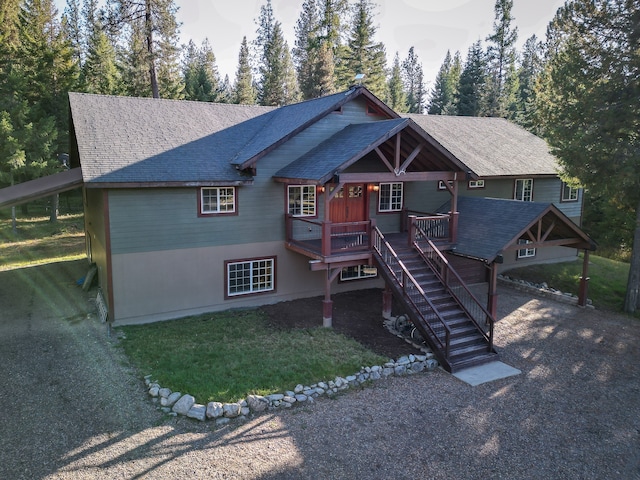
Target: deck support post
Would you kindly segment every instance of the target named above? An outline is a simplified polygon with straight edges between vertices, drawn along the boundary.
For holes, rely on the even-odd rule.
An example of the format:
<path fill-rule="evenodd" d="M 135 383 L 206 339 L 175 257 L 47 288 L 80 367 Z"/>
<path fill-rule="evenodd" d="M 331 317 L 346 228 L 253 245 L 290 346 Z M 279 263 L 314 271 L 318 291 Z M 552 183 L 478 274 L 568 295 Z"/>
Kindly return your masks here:
<path fill-rule="evenodd" d="M 583 265 L 582 276 L 580 277 L 580 281 L 578 299 L 578 305 L 584 307 L 587 305 L 588 289 L 589 278 L 588 276 L 589 254 L 589 250 L 585 249 L 584 252 Z"/>
<path fill-rule="evenodd" d="M 488 294 L 488 300 L 487 309 L 493 318 L 496 318 L 497 314 L 497 303 L 498 299 L 497 288 L 497 280 L 498 266 L 496 262 L 492 262 L 490 268 L 490 274 Z"/>
<path fill-rule="evenodd" d="M 336 279 L 340 272 L 342 268 L 336 268 L 332 269 L 330 267 L 327 271 L 327 275 L 325 281 L 325 296 L 323 302 L 323 327 L 332 328 L 332 312 L 333 302 L 331 299 L 331 286 L 332 282 Z"/>
<path fill-rule="evenodd" d="M 385 287 L 383 291 L 383 300 L 382 317 L 385 319 L 389 319 L 392 314 L 392 303 L 393 297 L 392 292 L 387 283 L 385 281 Z"/>

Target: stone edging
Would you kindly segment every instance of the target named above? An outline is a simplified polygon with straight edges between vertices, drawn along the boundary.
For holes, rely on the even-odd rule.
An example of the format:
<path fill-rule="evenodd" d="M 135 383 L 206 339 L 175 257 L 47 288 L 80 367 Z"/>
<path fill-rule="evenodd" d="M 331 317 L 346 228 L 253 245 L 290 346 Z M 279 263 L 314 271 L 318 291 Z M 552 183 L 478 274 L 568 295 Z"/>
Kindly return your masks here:
<path fill-rule="evenodd" d="M 572 293 L 564 292 L 551 288 L 544 282 L 539 284 L 519 279 L 514 279 L 506 275 L 500 274 L 498 277 L 499 282 L 503 284 L 508 285 L 518 290 L 539 295 L 553 300 L 577 306 L 578 304 L 578 297 Z M 587 308 L 594 308 L 591 299 L 587 299 Z"/>
<path fill-rule="evenodd" d="M 313 403 L 314 399 L 320 396 L 333 396 L 342 391 L 359 386 L 367 382 L 394 376 L 403 376 L 415 374 L 424 371 L 434 371 L 439 365 L 436 360 L 427 355 L 411 355 L 402 357 L 395 361 L 390 361 L 381 366 L 363 367 L 358 373 L 345 377 L 337 377 L 333 380 L 326 382 L 319 382 L 309 386 L 297 385 L 294 390 L 265 396 L 249 395 L 246 399 L 233 403 L 210 402 L 206 405 L 196 403 L 196 399 L 192 395 L 173 392 L 168 388 L 162 388 L 149 374 L 143 378 L 154 403 L 159 403 L 159 408 L 166 414 L 174 416 L 181 415 L 201 421 L 210 420 L 214 421 L 217 426 L 222 426 L 233 420 L 245 420 L 250 416 L 262 413 L 270 409 L 291 408 L 294 404 L 307 403 Z"/>

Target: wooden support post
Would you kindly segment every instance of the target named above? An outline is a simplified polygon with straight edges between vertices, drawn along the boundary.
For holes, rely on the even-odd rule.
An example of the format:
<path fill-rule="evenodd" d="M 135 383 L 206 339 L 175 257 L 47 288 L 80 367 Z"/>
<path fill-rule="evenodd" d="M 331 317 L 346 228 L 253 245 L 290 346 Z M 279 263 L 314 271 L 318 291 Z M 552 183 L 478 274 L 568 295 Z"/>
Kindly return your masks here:
<path fill-rule="evenodd" d="M 589 279 L 588 275 L 589 255 L 589 250 L 585 249 L 584 252 L 583 267 L 582 276 L 580 277 L 580 281 L 578 299 L 578 305 L 584 307 L 587 305 L 588 291 L 588 285 Z"/>
<path fill-rule="evenodd" d="M 494 261 L 490 267 L 490 274 L 488 296 L 488 300 L 487 309 L 493 318 L 496 318 L 497 314 L 497 303 L 498 299 L 497 288 L 497 278 L 498 266 Z"/>
<path fill-rule="evenodd" d="M 393 297 L 392 292 L 388 285 L 385 281 L 385 287 L 383 291 L 383 300 L 382 317 L 385 319 L 389 319 L 392 314 L 392 303 Z"/>
<path fill-rule="evenodd" d="M 325 297 L 323 301 L 323 327 L 332 328 L 332 310 L 333 302 L 331 299 L 331 284 L 339 274 L 342 268 L 337 268 L 333 269 L 329 268 L 327 270 L 327 275 L 325 281 Z"/>

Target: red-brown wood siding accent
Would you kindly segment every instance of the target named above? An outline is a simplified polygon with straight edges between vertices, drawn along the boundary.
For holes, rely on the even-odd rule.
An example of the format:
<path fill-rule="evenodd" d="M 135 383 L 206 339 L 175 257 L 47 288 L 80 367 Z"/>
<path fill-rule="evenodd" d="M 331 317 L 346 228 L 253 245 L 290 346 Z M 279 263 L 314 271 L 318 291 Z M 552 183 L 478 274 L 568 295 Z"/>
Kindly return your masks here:
<path fill-rule="evenodd" d="M 110 224 L 109 201 L 108 189 L 103 190 L 104 227 L 105 237 L 106 263 L 107 273 L 108 303 L 109 313 L 111 322 L 114 322 L 115 306 L 113 289 L 112 266 L 112 259 L 110 235 Z"/>
<path fill-rule="evenodd" d="M 481 261 L 455 255 L 447 254 L 446 257 L 452 266 L 458 273 L 465 283 L 470 284 L 483 283 L 488 281 L 488 270 L 484 262 Z"/>

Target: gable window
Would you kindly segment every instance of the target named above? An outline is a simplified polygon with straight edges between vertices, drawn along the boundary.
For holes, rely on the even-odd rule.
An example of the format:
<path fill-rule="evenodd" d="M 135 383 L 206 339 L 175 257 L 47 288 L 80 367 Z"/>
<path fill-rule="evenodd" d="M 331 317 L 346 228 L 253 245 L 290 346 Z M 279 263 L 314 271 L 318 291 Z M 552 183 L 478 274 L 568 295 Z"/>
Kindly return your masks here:
<path fill-rule="evenodd" d="M 344 267 L 341 271 L 340 276 L 340 280 L 344 281 L 362 279 L 376 277 L 377 275 L 377 271 L 376 267 L 367 265 L 357 265 L 359 266 Z"/>
<path fill-rule="evenodd" d="M 578 189 L 574 188 L 563 182 L 562 185 L 562 193 L 561 202 L 572 202 L 578 200 Z"/>
<path fill-rule="evenodd" d="M 522 248 L 524 249 L 519 249 L 518 252 L 517 257 L 518 259 L 525 258 L 535 257 L 536 253 L 536 249 L 534 248 Z M 518 244 L 522 245 L 526 245 L 532 243 L 530 240 L 524 239 L 519 239 Z"/>
<path fill-rule="evenodd" d="M 316 216 L 316 187 L 313 185 L 288 185 L 288 214 L 295 216 Z"/>
<path fill-rule="evenodd" d="M 468 188 L 471 189 L 477 189 L 484 188 L 485 186 L 485 181 L 483 180 L 470 180 L 468 183 Z"/>
<path fill-rule="evenodd" d="M 438 183 L 438 190 L 447 190 L 447 187 L 444 180 L 439 180 Z M 451 189 L 453 186 L 453 182 L 452 180 L 448 180 L 447 183 Z"/>
<path fill-rule="evenodd" d="M 380 183 L 379 188 L 379 212 L 388 212 L 399 211 L 402 209 L 403 199 L 403 183 L 399 182 L 395 182 L 391 183 Z"/>
<path fill-rule="evenodd" d="M 236 213 L 236 202 L 235 187 L 203 187 L 200 191 L 200 214 L 204 215 L 225 214 Z"/>
<path fill-rule="evenodd" d="M 236 261 L 231 261 L 225 262 L 227 286 L 227 297 L 273 291 L 275 288 L 275 258 L 265 258 L 234 262 Z"/>
<path fill-rule="evenodd" d="M 515 183 L 514 198 L 515 200 L 526 201 L 532 201 L 533 179 L 516 179 Z"/>

